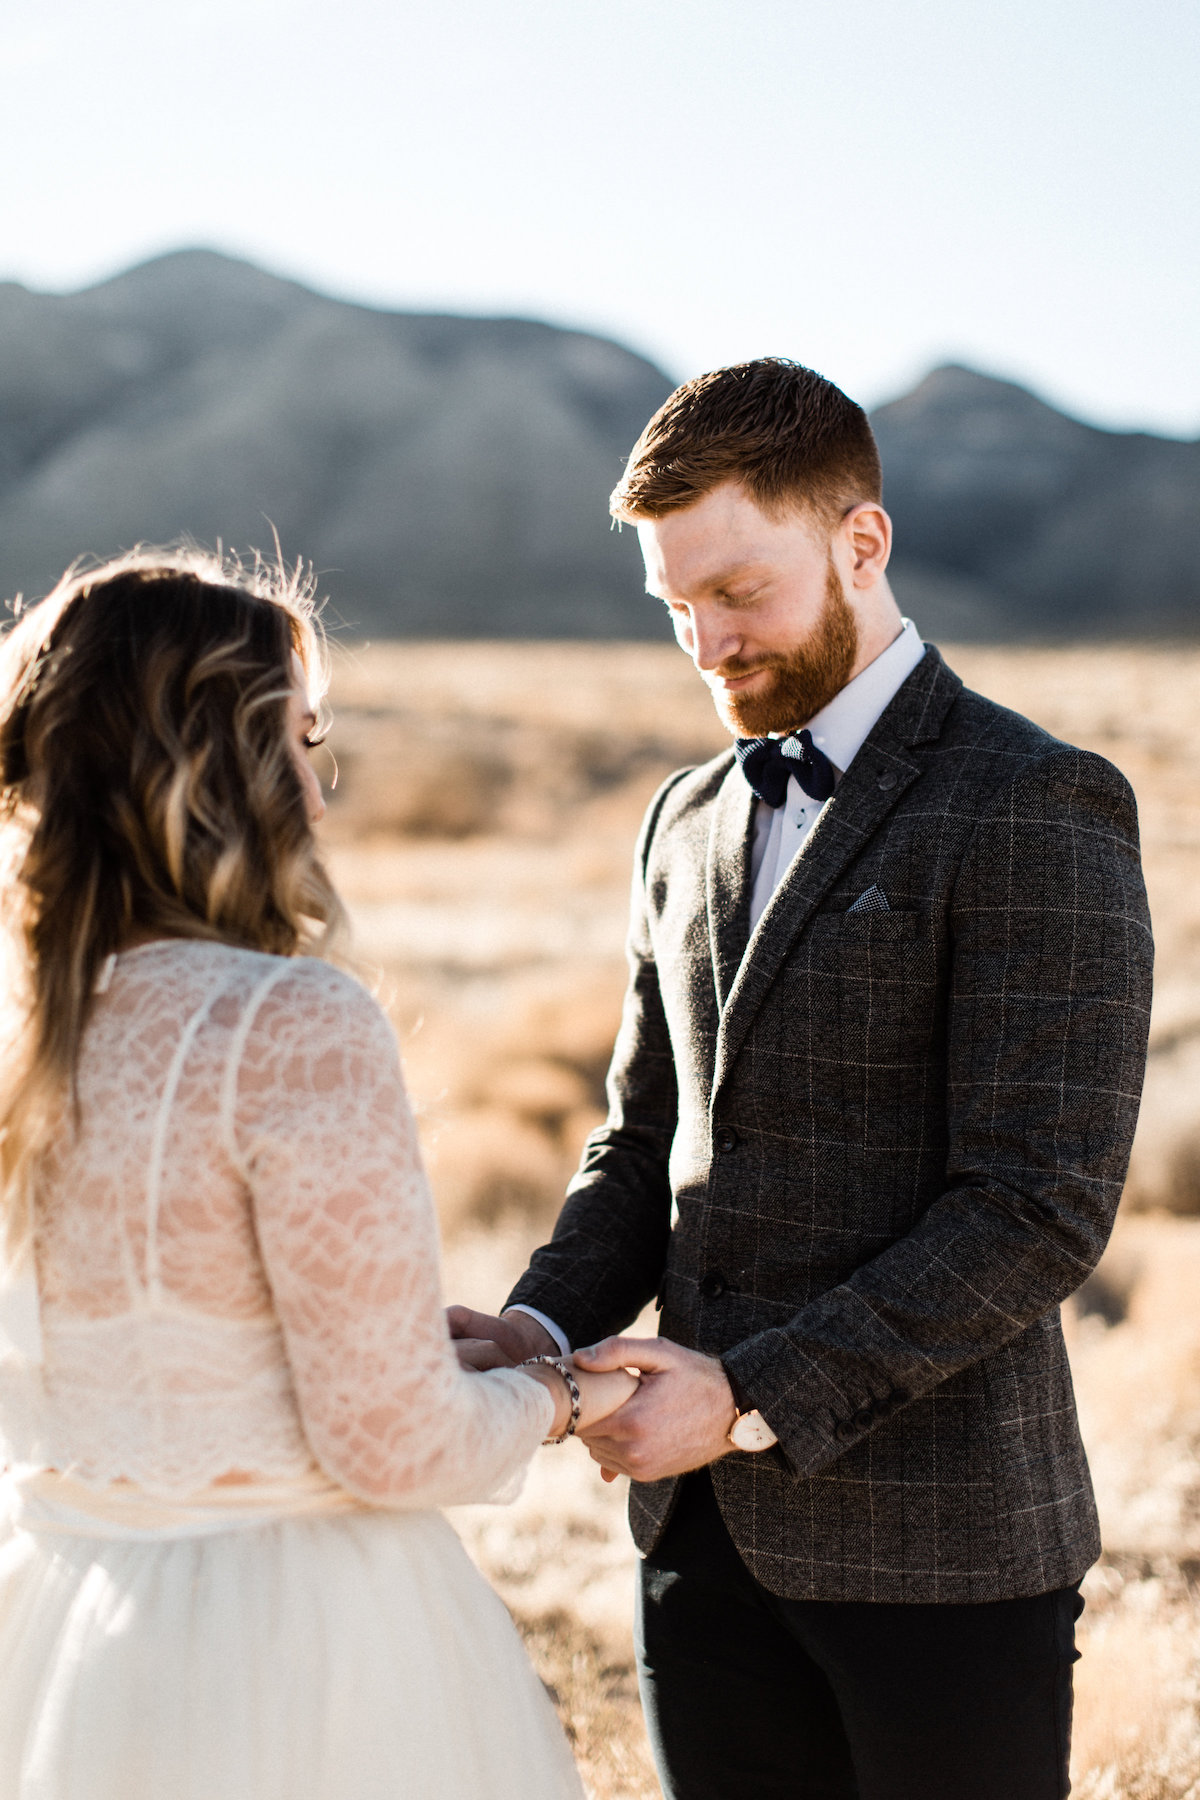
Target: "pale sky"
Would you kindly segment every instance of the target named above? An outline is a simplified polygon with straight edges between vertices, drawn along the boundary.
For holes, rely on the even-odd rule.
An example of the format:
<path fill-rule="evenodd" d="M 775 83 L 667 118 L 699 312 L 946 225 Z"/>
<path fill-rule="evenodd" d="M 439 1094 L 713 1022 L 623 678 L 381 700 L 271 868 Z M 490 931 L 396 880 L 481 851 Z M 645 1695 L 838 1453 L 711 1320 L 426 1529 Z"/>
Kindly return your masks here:
<path fill-rule="evenodd" d="M 0 276 L 52 291 L 79 287 L 165 249 L 201 244 L 229 251 L 343 297 L 391 307 L 528 315 L 606 332 L 655 358 L 675 379 L 760 353 L 788 354 L 817 367 L 869 405 L 901 391 L 932 364 L 950 357 L 1027 383 L 1057 403 L 1103 425 L 1200 434 L 1200 156 L 1197 145 L 1200 8 L 1194 0 L 483 0 L 0 0 L 0 71 L 4 148 L 0 187 Z"/>

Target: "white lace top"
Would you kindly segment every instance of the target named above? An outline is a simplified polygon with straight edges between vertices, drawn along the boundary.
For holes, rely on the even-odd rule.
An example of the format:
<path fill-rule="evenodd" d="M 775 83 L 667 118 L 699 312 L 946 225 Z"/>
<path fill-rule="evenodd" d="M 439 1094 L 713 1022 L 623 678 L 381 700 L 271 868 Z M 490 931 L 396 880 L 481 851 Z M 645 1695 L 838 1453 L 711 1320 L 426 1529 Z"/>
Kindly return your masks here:
<path fill-rule="evenodd" d="M 554 1418 L 547 1390 L 516 1371 L 461 1372 L 442 1317 L 435 1221 L 391 1028 L 378 1006 L 354 980 L 316 959 L 271 957 L 204 942 L 171 940 L 123 954 L 85 1032 L 80 1075 L 82 1130 L 66 1133 L 47 1169 L 37 1214 L 36 1253 L 45 1361 L 40 1369 L 14 1358 L 0 1368 L 0 1462 L 58 1469 L 95 1485 L 124 1478 L 154 1495 L 180 1498 L 235 1472 L 273 1481 L 310 1475 L 315 1465 L 363 1502 L 414 1509 L 484 1499 L 510 1488 Z"/>

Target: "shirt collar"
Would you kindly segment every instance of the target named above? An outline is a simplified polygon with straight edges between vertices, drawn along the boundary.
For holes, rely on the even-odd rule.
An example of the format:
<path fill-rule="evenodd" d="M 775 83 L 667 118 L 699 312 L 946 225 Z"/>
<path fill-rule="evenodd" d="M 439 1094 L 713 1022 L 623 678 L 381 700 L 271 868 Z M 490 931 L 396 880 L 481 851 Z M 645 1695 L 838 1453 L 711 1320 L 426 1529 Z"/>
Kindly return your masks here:
<path fill-rule="evenodd" d="M 839 772 L 845 772 L 889 703 L 925 655 L 925 646 L 913 622 L 904 618 L 900 634 L 829 702 L 807 725 L 815 745 L 828 756 Z"/>

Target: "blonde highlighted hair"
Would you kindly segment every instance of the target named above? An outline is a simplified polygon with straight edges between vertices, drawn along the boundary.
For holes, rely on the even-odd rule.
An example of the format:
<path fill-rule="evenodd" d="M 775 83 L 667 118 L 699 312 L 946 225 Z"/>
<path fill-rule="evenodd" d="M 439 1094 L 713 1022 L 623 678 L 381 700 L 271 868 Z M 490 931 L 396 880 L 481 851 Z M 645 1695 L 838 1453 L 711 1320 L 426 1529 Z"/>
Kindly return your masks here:
<path fill-rule="evenodd" d="M 0 646 L 0 907 L 11 950 L 10 1020 L 0 1073 L 0 1165 L 4 1237 L 11 1253 L 27 1240 L 37 1165 L 52 1131 L 70 1123 L 81 1040 L 103 962 L 133 937 L 200 937 L 285 955 L 323 951 L 342 924 L 342 908 L 317 853 L 286 721 L 299 660 L 315 710 L 328 690 L 327 657 L 309 579 L 257 557 L 250 563 L 186 549 L 137 552 L 89 570 L 72 569 L 45 600 L 21 613 Z"/>

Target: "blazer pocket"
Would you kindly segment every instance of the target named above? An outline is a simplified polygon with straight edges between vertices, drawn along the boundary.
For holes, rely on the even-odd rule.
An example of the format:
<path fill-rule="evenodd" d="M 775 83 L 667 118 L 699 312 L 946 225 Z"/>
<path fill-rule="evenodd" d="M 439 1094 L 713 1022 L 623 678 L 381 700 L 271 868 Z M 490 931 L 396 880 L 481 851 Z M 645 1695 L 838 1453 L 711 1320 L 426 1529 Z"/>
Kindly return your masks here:
<path fill-rule="evenodd" d="M 877 949 L 884 957 L 892 946 L 899 950 L 906 946 L 930 946 L 929 922 L 923 915 L 910 911 L 893 910 L 886 913 L 837 913 L 819 914 L 811 922 L 810 935 L 815 953 L 822 962 L 833 965 L 849 960 L 858 960 Z"/>
<path fill-rule="evenodd" d="M 810 1012 L 812 1017 L 827 1022 L 828 1041 L 839 1043 L 844 1056 L 867 1063 L 906 1064 L 921 1055 L 930 1038 L 937 1007 L 937 962 L 931 917 L 914 911 L 882 914 L 825 914 L 814 919 L 807 949 Z"/>

